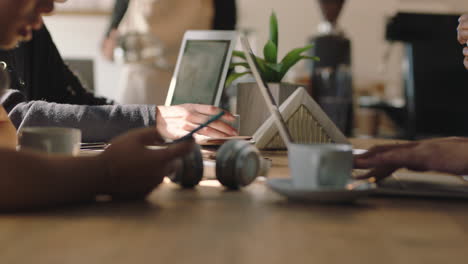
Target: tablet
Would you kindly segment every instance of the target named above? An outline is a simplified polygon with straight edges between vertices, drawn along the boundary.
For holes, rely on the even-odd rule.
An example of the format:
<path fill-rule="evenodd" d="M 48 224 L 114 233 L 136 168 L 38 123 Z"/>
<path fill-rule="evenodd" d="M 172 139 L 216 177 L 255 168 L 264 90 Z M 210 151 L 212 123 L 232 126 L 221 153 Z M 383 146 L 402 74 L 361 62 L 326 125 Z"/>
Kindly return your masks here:
<path fill-rule="evenodd" d="M 208 31 L 187 31 L 184 36 L 173 77 L 169 89 L 165 104 L 167 106 L 188 103 L 195 103 L 219 106 L 225 83 L 231 59 L 232 53 L 237 37 L 236 31 L 220 31 L 210 30 Z"/>

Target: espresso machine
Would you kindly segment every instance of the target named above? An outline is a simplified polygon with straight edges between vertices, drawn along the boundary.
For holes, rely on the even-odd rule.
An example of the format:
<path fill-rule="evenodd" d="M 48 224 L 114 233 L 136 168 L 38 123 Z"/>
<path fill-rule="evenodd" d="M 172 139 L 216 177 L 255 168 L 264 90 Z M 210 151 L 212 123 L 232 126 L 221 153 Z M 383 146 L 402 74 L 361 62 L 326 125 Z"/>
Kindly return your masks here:
<path fill-rule="evenodd" d="M 314 45 L 310 55 L 319 57 L 321 61 L 316 61 L 310 62 L 310 67 L 311 93 L 314 98 L 340 130 L 347 135 L 351 135 L 353 126 L 352 122 L 353 118 L 353 112 L 351 64 L 351 42 L 337 24 L 338 18 L 346 0 L 317 0 L 322 14 L 322 22 L 319 23 L 317 33 L 310 38 L 310 43 Z"/>
<path fill-rule="evenodd" d="M 404 91 L 405 106 L 401 110 L 400 118 L 393 118 L 402 129 L 404 138 L 411 139 L 418 139 L 432 137 L 459 136 L 468 137 L 468 124 L 467 120 L 468 110 L 466 103 L 468 96 L 468 73 L 463 65 L 462 45 L 457 42 L 457 31 L 459 14 L 433 14 L 400 12 L 396 14 L 387 21 L 385 39 L 390 42 L 399 42 L 404 46 L 403 71 L 402 80 Z M 386 112 L 392 117 L 392 108 L 385 107 Z"/>

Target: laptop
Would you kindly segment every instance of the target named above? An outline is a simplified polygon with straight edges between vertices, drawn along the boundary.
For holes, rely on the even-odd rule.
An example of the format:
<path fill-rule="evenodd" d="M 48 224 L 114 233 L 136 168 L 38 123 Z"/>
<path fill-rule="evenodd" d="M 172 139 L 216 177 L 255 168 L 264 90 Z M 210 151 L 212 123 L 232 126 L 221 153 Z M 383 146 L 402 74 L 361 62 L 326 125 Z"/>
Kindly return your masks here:
<path fill-rule="evenodd" d="M 451 198 L 468 198 L 468 177 L 442 174 L 443 173 L 421 173 L 403 170 L 395 173 L 387 179 L 379 183 L 375 194 L 388 195 L 425 197 Z M 248 40 L 245 36 L 241 36 L 241 42 L 249 65 L 253 75 L 270 111 L 281 137 L 287 146 L 293 141 L 287 126 L 273 97 L 266 82 L 261 77 L 255 57 Z M 365 173 L 365 171 L 357 170 L 352 173 Z"/>
<path fill-rule="evenodd" d="M 193 103 L 219 106 L 222 96 L 233 50 L 237 39 L 237 33 L 233 31 L 205 30 L 190 30 L 185 33 L 179 53 L 174 73 L 170 85 L 165 104 L 166 106 L 177 105 L 187 103 Z"/>

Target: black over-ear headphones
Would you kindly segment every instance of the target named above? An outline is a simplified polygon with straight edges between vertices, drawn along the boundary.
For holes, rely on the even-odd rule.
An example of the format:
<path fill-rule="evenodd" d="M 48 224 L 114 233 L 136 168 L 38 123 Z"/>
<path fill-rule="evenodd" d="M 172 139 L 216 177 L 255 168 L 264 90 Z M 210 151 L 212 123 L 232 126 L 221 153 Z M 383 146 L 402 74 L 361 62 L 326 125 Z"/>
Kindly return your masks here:
<path fill-rule="evenodd" d="M 235 140 L 231 140 L 222 145 L 216 155 L 216 177 L 222 185 L 230 189 L 236 189 L 250 184 L 258 177 L 262 166 L 262 159 L 258 149 L 247 141 Z M 174 182 L 180 184 L 182 187 L 189 188 L 196 186 L 202 179 L 203 175 L 203 160 L 200 146 L 197 146 L 193 151 L 178 162 L 176 172 L 169 178 Z"/>

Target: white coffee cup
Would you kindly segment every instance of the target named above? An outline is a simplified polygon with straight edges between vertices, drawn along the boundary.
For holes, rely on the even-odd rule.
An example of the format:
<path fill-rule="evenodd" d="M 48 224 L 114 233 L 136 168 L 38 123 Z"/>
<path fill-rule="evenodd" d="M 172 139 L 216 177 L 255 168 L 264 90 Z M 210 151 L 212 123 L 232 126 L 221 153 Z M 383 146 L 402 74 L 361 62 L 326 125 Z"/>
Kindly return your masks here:
<path fill-rule="evenodd" d="M 289 165 L 294 188 L 310 190 L 319 189 L 340 189 L 345 188 L 351 176 L 353 164 L 352 146 L 343 144 L 289 144 L 288 149 Z"/>
<path fill-rule="evenodd" d="M 27 127 L 21 129 L 18 136 L 19 144 L 18 149 L 21 150 L 27 150 L 26 149 L 44 152 L 46 153 L 74 155 L 78 155 L 80 150 L 81 136 L 81 130 L 73 128 L 49 127 Z"/>

